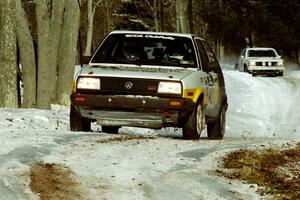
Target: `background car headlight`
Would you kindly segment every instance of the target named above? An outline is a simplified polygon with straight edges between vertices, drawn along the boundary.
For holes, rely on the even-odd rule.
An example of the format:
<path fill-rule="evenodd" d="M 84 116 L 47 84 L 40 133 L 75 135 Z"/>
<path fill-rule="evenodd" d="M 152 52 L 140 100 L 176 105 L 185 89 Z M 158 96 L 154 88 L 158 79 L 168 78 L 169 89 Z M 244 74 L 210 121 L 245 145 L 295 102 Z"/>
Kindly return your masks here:
<path fill-rule="evenodd" d="M 181 94 L 182 88 L 181 83 L 177 82 L 160 82 L 158 88 L 158 93 L 167 94 Z"/>
<path fill-rule="evenodd" d="M 256 65 L 255 61 L 249 61 L 249 65 L 252 65 L 250 66 L 255 65 Z"/>
<path fill-rule="evenodd" d="M 277 66 L 283 66 L 284 64 L 283 60 L 279 60 L 281 61 L 278 61 Z"/>
<path fill-rule="evenodd" d="M 99 90 L 100 88 L 100 80 L 99 78 L 85 77 L 79 77 L 77 83 L 77 88 L 80 89 L 84 89 Z"/>

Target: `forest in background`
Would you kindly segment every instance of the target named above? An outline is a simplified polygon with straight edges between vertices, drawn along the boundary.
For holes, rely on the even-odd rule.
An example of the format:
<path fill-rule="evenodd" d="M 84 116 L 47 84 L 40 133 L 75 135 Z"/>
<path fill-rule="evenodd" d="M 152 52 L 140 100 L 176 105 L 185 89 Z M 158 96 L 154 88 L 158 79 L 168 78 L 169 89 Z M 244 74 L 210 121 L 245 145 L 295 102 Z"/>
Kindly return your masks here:
<path fill-rule="evenodd" d="M 227 57 L 235 58 L 244 47 L 261 46 L 274 47 L 287 60 L 300 63 L 300 0 L 205 0 L 0 0 L 0 107 L 16 107 L 49 109 L 52 103 L 68 105 L 74 66 L 80 63 L 81 55 L 90 55 L 97 47 L 105 35 L 112 30 L 127 30 L 150 31 L 177 32 L 195 33 L 209 41 L 221 62 L 228 62 Z M 24 91 L 22 101 L 18 82 L 21 78 L 23 82 Z"/>

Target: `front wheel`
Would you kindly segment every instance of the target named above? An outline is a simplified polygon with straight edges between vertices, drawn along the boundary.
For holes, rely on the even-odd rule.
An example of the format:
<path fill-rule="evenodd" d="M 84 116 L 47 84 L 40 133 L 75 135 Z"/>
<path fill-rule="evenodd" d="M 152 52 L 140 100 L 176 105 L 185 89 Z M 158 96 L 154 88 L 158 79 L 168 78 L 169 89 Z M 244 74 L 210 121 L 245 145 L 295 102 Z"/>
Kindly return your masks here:
<path fill-rule="evenodd" d="M 207 131 L 208 139 L 213 139 L 218 140 L 223 139 L 224 133 L 225 135 L 226 121 L 226 107 L 223 105 L 220 111 L 220 113 L 216 121 L 207 125 Z"/>
<path fill-rule="evenodd" d="M 183 138 L 186 139 L 199 139 L 201 132 L 204 128 L 205 124 L 205 118 L 203 108 L 200 102 L 195 107 L 187 122 L 185 124 L 183 128 Z"/>
<path fill-rule="evenodd" d="M 81 116 L 73 105 L 71 105 L 70 110 L 70 130 L 73 131 L 79 131 L 90 132 L 91 130 L 91 121 L 88 119 Z"/>
<path fill-rule="evenodd" d="M 244 65 L 244 72 L 246 72 L 247 74 L 248 70 L 248 69 L 246 65 Z"/>

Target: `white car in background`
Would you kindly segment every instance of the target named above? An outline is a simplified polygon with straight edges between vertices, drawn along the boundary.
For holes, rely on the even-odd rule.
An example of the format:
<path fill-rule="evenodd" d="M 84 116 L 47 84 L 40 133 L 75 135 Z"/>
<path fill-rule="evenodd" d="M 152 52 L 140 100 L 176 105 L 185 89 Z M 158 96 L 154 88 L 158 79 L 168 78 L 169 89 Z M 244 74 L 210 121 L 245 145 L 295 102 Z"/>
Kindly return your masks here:
<path fill-rule="evenodd" d="M 238 63 L 236 64 L 236 68 L 240 71 L 251 73 L 253 75 L 259 75 L 257 74 L 263 75 L 282 76 L 285 68 L 283 60 L 278 54 L 275 49 L 271 48 L 265 48 L 259 47 L 261 48 L 247 48 L 243 49 L 239 57 Z"/>

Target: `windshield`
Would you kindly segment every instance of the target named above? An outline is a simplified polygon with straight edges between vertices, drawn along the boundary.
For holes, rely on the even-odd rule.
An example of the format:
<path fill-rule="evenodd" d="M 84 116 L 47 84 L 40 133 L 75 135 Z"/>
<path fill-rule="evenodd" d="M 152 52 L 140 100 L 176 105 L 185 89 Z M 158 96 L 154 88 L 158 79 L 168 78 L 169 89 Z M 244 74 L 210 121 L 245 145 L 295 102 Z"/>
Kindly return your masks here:
<path fill-rule="evenodd" d="M 186 67 L 197 67 L 194 49 L 191 39 L 185 37 L 169 36 L 156 35 L 144 34 L 112 34 L 106 38 L 106 39 L 94 55 L 90 63 L 113 63 L 126 64 L 149 65 L 173 66 Z"/>
<path fill-rule="evenodd" d="M 277 56 L 274 50 L 249 50 L 248 53 L 248 57 L 275 57 Z"/>

